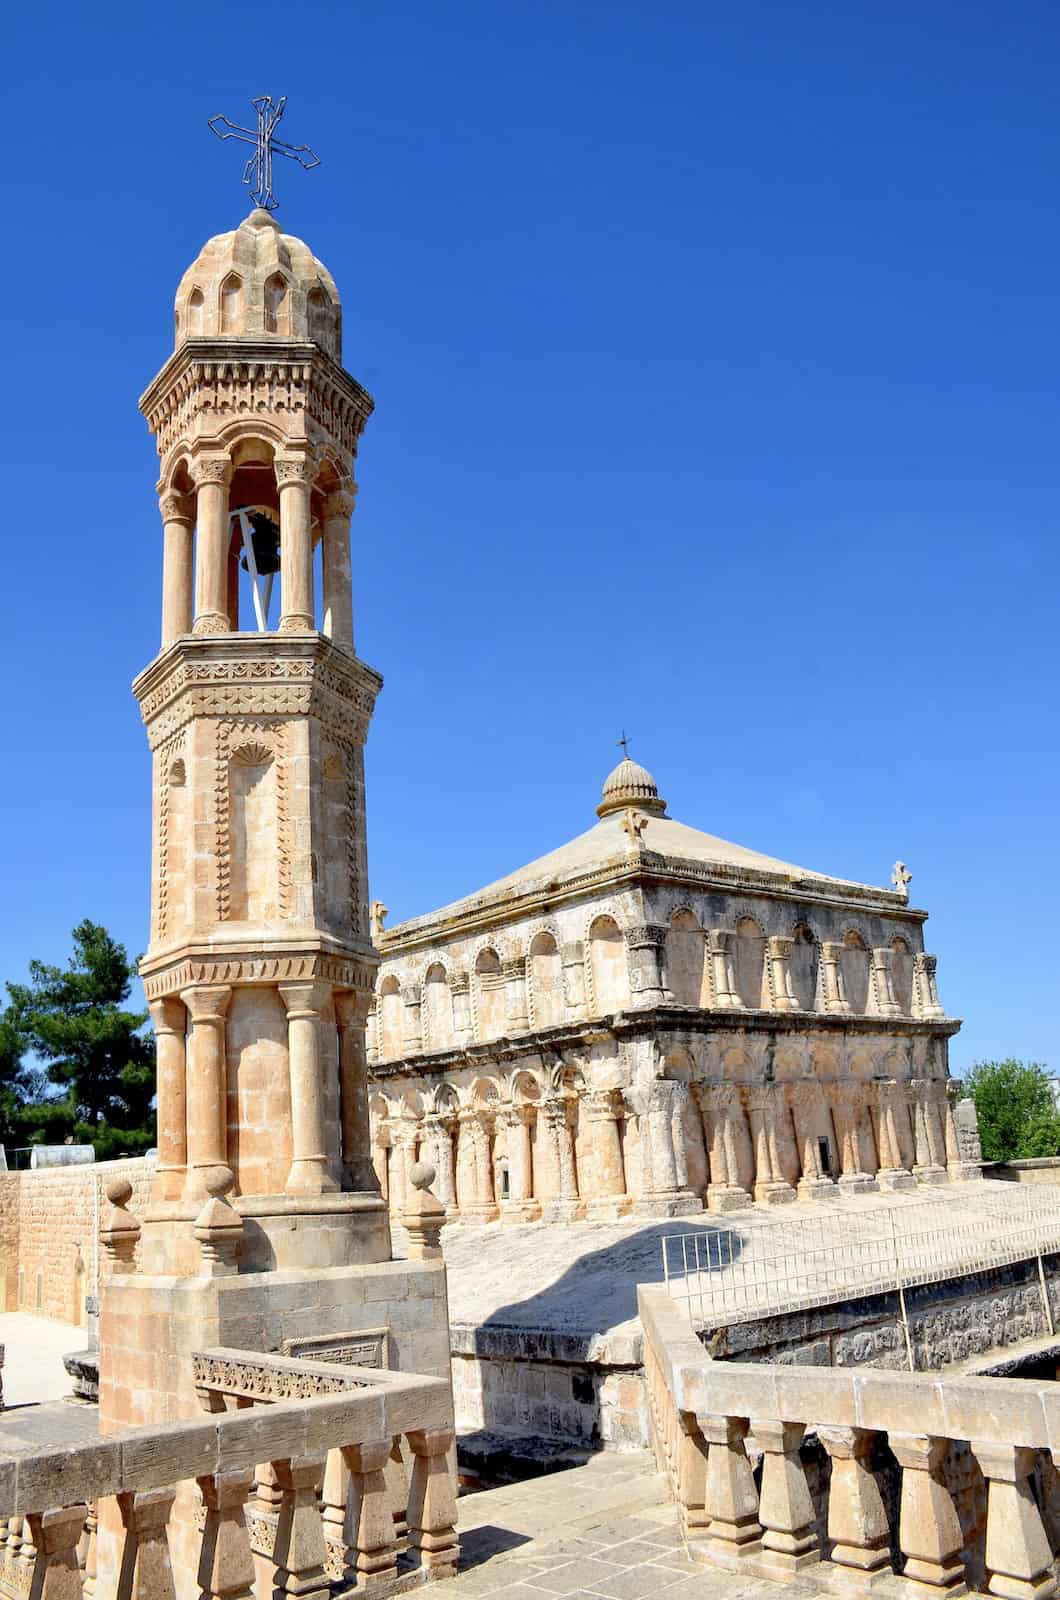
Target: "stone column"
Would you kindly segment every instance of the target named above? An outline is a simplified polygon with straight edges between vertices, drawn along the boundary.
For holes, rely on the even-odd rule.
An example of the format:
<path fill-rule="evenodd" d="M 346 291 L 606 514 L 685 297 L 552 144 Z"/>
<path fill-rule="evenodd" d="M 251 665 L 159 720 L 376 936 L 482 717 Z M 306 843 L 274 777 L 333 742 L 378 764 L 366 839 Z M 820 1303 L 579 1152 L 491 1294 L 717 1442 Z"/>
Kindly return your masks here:
<path fill-rule="evenodd" d="M 585 998 L 584 948 L 581 940 L 563 944 L 561 952 L 563 991 L 565 1007 L 568 1017 L 584 1014 Z"/>
<path fill-rule="evenodd" d="M 543 1131 L 550 1144 L 556 1184 L 556 1194 L 542 1203 L 542 1218 L 547 1221 L 574 1221 L 580 1214 L 579 1192 L 571 1124 L 571 1108 L 566 1095 L 553 1095 L 541 1102 L 538 1111 L 539 1139 Z"/>
<path fill-rule="evenodd" d="M 1057 1583 L 1053 1573 L 1051 1545 L 1029 1481 L 1036 1463 L 1036 1450 L 1006 1444 L 971 1440 L 971 1449 L 988 1484 L 985 1560 L 989 1593 L 1010 1600 L 1050 1600 L 1057 1594 Z"/>
<path fill-rule="evenodd" d="M 950 1181 L 966 1181 L 982 1178 L 981 1160 L 972 1159 L 979 1151 L 977 1122 L 975 1118 L 973 1103 L 961 1101 L 959 1084 L 953 1080 L 945 1080 L 945 1104 L 939 1110 L 945 1124 L 945 1143 L 947 1170 Z M 963 1145 L 960 1123 L 960 1106 L 971 1105 L 974 1134 L 971 1140 L 972 1150 L 966 1150 Z"/>
<path fill-rule="evenodd" d="M 794 939 L 787 936 L 771 936 L 768 940 L 768 947 L 773 993 L 773 1008 L 784 1013 L 799 1010 L 792 985 L 790 966 L 790 961 L 794 946 Z"/>
<path fill-rule="evenodd" d="M 379 1186 L 372 1158 L 368 1101 L 365 1026 L 371 996 L 351 991 L 340 991 L 333 996 L 338 1038 L 343 1173 L 345 1183 L 354 1191 L 378 1193 Z"/>
<path fill-rule="evenodd" d="M 228 457 L 200 457 L 193 462 L 192 474 L 196 485 L 197 536 L 194 634 L 216 634 L 229 632 L 227 593 L 229 544 L 228 491 L 232 468 Z"/>
<path fill-rule="evenodd" d="M 918 952 L 914 957 L 914 992 L 916 999 L 915 1011 L 918 1016 L 925 1019 L 938 1019 L 946 1016 L 940 1002 L 937 985 L 937 956 Z"/>
<path fill-rule="evenodd" d="M 915 1150 L 914 1177 L 922 1183 L 942 1183 L 946 1178 L 945 1151 L 942 1132 L 937 1115 L 937 1109 L 932 1100 L 933 1084 L 928 1080 L 913 1080 L 910 1086 L 913 1099 L 913 1115 Z"/>
<path fill-rule="evenodd" d="M 597 1088 L 583 1095 L 580 1102 L 580 1116 L 584 1118 L 589 1152 L 589 1172 L 582 1175 L 582 1189 L 587 1202 L 587 1216 L 589 1220 L 612 1220 L 624 1215 L 628 1207 L 621 1140 L 618 1124 L 622 1112 L 620 1091 Z"/>
<path fill-rule="evenodd" d="M 187 1045 L 187 1174 L 185 1197 L 205 1200 L 204 1169 L 227 1164 L 227 1127 L 225 1017 L 233 989 L 226 985 L 203 985 L 185 989 L 180 996 L 189 1013 L 191 1029 Z"/>
<path fill-rule="evenodd" d="M 303 459 L 276 459 L 275 469 L 280 501 L 281 557 L 281 601 L 280 632 L 309 631 L 314 628 L 313 571 L 310 501 L 312 465 Z"/>
<path fill-rule="evenodd" d="M 455 1169 L 454 1165 L 451 1120 L 438 1113 L 430 1113 L 424 1119 L 421 1141 L 421 1157 L 428 1158 L 435 1168 L 436 1176 L 434 1188 L 439 1200 L 451 1215 L 456 1209 Z"/>
<path fill-rule="evenodd" d="M 817 1130 L 825 1119 L 822 1092 L 816 1081 L 791 1084 L 789 1092 L 797 1139 L 800 1151 L 801 1175 L 796 1187 L 799 1200 L 811 1200 L 835 1195 L 835 1181 L 824 1171 L 820 1158 Z"/>
<path fill-rule="evenodd" d="M 529 1027 L 526 973 L 526 957 L 516 957 L 502 962 L 502 972 L 505 984 L 507 1022 L 511 1032 L 525 1032 Z"/>
<path fill-rule="evenodd" d="M 894 952 L 888 947 L 876 947 L 871 950 L 872 975 L 878 1013 L 884 1016 L 901 1016 L 901 1009 L 895 997 L 893 978 L 893 966 Z"/>
<path fill-rule="evenodd" d="M 317 1196 L 337 1191 L 338 1184 L 328 1169 L 327 1143 L 324 1110 L 325 1103 L 320 1029 L 322 1012 L 330 994 L 330 985 L 322 981 L 280 984 L 279 991 L 287 1012 L 291 1110 L 292 1164 L 285 1183 L 285 1193 L 303 1196 Z"/>
<path fill-rule="evenodd" d="M 862 1162 L 859 1097 L 862 1091 L 858 1085 L 836 1084 L 833 1090 L 840 1129 L 841 1161 L 842 1171 L 837 1185 L 842 1193 L 859 1193 L 873 1191 L 877 1186 L 871 1174 L 865 1171 Z"/>
<path fill-rule="evenodd" d="M 461 1221 L 488 1222 L 496 1220 L 499 1214 L 494 1195 L 491 1149 L 490 1113 L 478 1104 L 462 1108 L 459 1114 L 459 1137 L 457 1175 L 457 1191 Z"/>
<path fill-rule="evenodd" d="M 824 941 L 821 946 L 821 971 L 825 1012 L 844 1014 L 850 1014 L 850 1007 L 846 995 L 842 969 L 842 955 L 843 947 L 840 942 Z"/>
<path fill-rule="evenodd" d="M 328 496 L 324 504 L 323 548 L 323 632 L 337 645 L 352 652 L 354 648 L 350 536 L 350 525 L 356 497 L 356 486 L 351 485 L 349 490 L 338 491 Z"/>
<path fill-rule="evenodd" d="M 187 1011 L 179 999 L 170 997 L 150 1003 L 149 1009 L 156 1037 L 157 1074 L 157 1139 L 158 1155 L 153 1192 L 158 1201 L 177 1200 L 182 1192 L 186 1176 L 187 1156 L 186 1050 Z"/>
<path fill-rule="evenodd" d="M 880 1081 L 876 1084 L 880 1135 L 880 1169 L 877 1173 L 877 1181 L 882 1188 L 890 1190 L 912 1189 L 916 1187 L 916 1178 L 903 1164 L 897 1120 L 900 1100 L 904 1087 L 895 1080 Z"/>
<path fill-rule="evenodd" d="M 534 1199 L 530 1124 L 535 1115 L 535 1106 L 528 1104 L 515 1104 L 505 1108 L 502 1114 L 507 1134 L 509 1197 L 500 1203 L 501 1221 L 520 1222 L 537 1220 L 541 1214 L 540 1204 Z"/>
<path fill-rule="evenodd" d="M 452 972 L 449 978 L 449 986 L 452 1000 L 454 1036 L 457 1045 L 469 1043 L 471 1032 L 470 1003 L 470 978 L 466 971 Z"/>
<path fill-rule="evenodd" d="M 751 1092 L 750 1110 L 755 1156 L 754 1198 L 756 1202 L 772 1205 L 791 1202 L 797 1198 L 795 1191 L 783 1177 L 777 1157 L 777 1140 L 775 1099 L 777 1090 L 770 1086 L 761 1086 Z"/>
<path fill-rule="evenodd" d="M 404 1009 L 404 1022 L 403 1033 L 405 1046 L 409 1053 L 414 1054 L 422 1053 L 423 1047 L 422 1012 L 422 987 L 416 984 L 402 986 L 401 993 Z"/>
<path fill-rule="evenodd" d="M 642 1169 L 641 1190 L 633 1204 L 633 1215 L 651 1217 L 670 1217 L 702 1211 L 702 1201 L 689 1190 L 683 1137 L 682 1116 L 689 1094 L 689 1085 L 669 1080 L 655 1080 L 649 1086 L 640 1117 L 640 1145 Z"/>
<path fill-rule="evenodd" d="M 660 1004 L 664 1001 L 664 979 L 663 970 L 667 928 L 660 925 L 645 924 L 627 928 L 625 932 L 629 964 L 631 997 L 634 1006 L 648 1007 Z"/>
<path fill-rule="evenodd" d="M 806 1424 L 762 1419 L 751 1419 L 751 1430 L 763 1453 L 760 1498 L 758 1517 L 763 1529 L 763 1559 L 781 1572 L 791 1573 L 820 1561 L 820 1551 L 814 1527 L 815 1511 L 799 1452 L 806 1429 Z"/>
<path fill-rule="evenodd" d="M 889 1432 L 888 1443 L 902 1469 L 899 1544 L 905 1559 L 904 1576 L 906 1583 L 917 1585 L 913 1592 L 928 1596 L 947 1594 L 955 1596 L 967 1593 L 961 1556 L 963 1537 L 953 1498 L 944 1480 L 943 1463 L 949 1447 L 949 1439 L 937 1436 Z"/>
<path fill-rule="evenodd" d="M 705 1511 L 710 1520 L 708 1526 L 711 1558 L 719 1565 L 735 1569 L 746 1556 L 760 1554 L 762 1531 L 758 1518 L 758 1496 L 750 1463 L 746 1454 L 745 1440 L 749 1425 L 747 1419 L 697 1413 L 697 1419 L 708 1448 L 705 1491 Z"/>
<path fill-rule="evenodd" d="M 163 649 L 175 639 L 192 631 L 194 572 L 195 497 L 164 490 L 160 495 L 159 505 L 163 526 L 163 585 L 161 643 Z"/>
<path fill-rule="evenodd" d="M 829 1454 L 831 1467 L 827 1532 L 833 1546 L 830 1559 L 834 1565 L 843 1569 L 843 1581 L 853 1588 L 870 1588 L 874 1576 L 891 1570 L 889 1524 L 879 1487 L 869 1462 L 875 1436 L 871 1431 L 850 1427 L 817 1428 L 818 1438 Z"/>
<path fill-rule="evenodd" d="M 733 930 L 711 929 L 706 933 L 711 967 L 712 984 L 715 1007 L 727 1009 L 738 1008 L 741 1003 L 736 989 L 732 950 Z"/>
<path fill-rule="evenodd" d="M 710 1178 L 707 1193 L 707 1209 L 719 1214 L 748 1207 L 752 1202 L 751 1195 L 740 1185 L 735 1133 L 732 1123 L 733 1114 L 743 1114 L 737 1103 L 737 1092 L 731 1084 L 693 1085 L 693 1094 L 697 1097 L 707 1125 Z"/>

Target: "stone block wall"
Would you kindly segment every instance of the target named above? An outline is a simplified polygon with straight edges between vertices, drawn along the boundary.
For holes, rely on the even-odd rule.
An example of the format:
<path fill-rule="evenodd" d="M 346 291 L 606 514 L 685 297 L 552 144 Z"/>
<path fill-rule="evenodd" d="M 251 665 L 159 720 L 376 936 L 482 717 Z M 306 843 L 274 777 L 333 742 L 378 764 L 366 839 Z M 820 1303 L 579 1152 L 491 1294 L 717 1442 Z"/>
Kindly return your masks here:
<path fill-rule="evenodd" d="M 1060 1184 L 1060 1157 L 1040 1158 L 991 1163 L 984 1168 L 984 1176 L 1022 1184 L 1056 1186 Z"/>
<path fill-rule="evenodd" d="M 100 1273 L 106 1278 L 107 1268 L 97 1248 L 98 1217 L 105 1200 L 105 1184 L 116 1175 L 125 1175 L 133 1186 L 132 1210 L 141 1216 L 146 1206 L 154 1165 L 144 1157 L 94 1164 L 9 1173 L 0 1176 L 0 1306 L 7 1311 L 20 1310 L 72 1323 L 85 1322 L 84 1297 L 98 1293 Z"/>

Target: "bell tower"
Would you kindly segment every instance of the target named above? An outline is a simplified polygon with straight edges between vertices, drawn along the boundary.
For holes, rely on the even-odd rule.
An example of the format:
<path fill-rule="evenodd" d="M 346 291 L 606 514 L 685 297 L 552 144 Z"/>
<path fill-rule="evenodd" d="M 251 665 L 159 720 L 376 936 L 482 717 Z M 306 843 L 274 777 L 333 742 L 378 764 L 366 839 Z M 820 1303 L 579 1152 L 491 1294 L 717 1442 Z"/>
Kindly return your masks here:
<path fill-rule="evenodd" d="M 161 651 L 134 683 L 153 757 L 151 939 L 141 967 L 158 1041 L 158 1167 L 141 1246 L 144 1271 L 195 1272 L 199 1258 L 191 1227 L 215 1169 L 229 1167 L 245 1233 L 241 1271 L 304 1266 L 335 1267 L 390 1259 L 389 1224 L 370 1158 L 364 1032 L 377 961 L 368 926 L 363 748 L 381 678 L 354 653 L 350 544 L 356 450 L 374 402 L 341 365 L 341 306 L 334 280 L 303 242 L 282 232 L 269 212 L 259 207 L 235 230 L 210 239 L 179 283 L 175 311 L 176 350 L 140 401 L 162 463 L 158 487 L 163 533 Z"/>

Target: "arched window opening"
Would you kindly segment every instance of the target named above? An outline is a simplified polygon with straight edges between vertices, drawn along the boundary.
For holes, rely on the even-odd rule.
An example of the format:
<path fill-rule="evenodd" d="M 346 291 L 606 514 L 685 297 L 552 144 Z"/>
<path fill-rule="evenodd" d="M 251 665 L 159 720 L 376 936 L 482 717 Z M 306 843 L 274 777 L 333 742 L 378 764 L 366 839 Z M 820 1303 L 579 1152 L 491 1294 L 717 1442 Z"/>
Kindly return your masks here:
<path fill-rule="evenodd" d="M 678 1004 L 700 1007 L 709 1002 L 704 994 L 705 978 L 705 936 L 694 915 L 689 910 L 678 910 L 673 916 L 667 938 L 667 966 L 670 988 Z"/>
<path fill-rule="evenodd" d="M 201 289 L 194 288 L 188 298 L 187 305 L 187 336 L 201 336 L 204 331 L 204 321 L 205 299 Z"/>
<path fill-rule="evenodd" d="M 268 279 L 265 285 L 264 323 L 266 332 L 287 336 L 290 330 L 290 320 L 289 313 L 290 299 L 287 280 L 278 272 Z"/>
<path fill-rule="evenodd" d="M 763 1002 L 765 937 L 757 923 L 752 918 L 741 918 L 737 923 L 734 944 L 734 962 L 736 987 L 742 1006 L 754 1009 L 762 1008 Z"/>
<path fill-rule="evenodd" d="M 857 933 L 851 932 L 844 939 L 842 957 L 842 968 L 846 998 L 852 1012 L 856 1014 L 863 1014 L 867 1011 L 869 982 L 869 957 L 864 942 Z"/>
<path fill-rule="evenodd" d="M 799 1010 L 812 1011 L 816 1006 L 817 979 L 819 962 L 819 954 L 817 944 L 810 929 L 803 924 L 794 929 L 790 969 L 792 987 Z"/>
<path fill-rule="evenodd" d="M 398 979 L 392 975 L 384 979 L 380 990 L 381 1042 L 381 1055 L 383 1060 L 395 1059 L 403 1054 L 403 1008 Z"/>
<path fill-rule="evenodd" d="M 905 939 L 898 937 L 892 941 L 891 948 L 893 952 L 891 970 L 894 997 L 903 1015 L 910 1015 L 912 1010 L 913 970 L 914 963 L 911 948 Z"/>
<path fill-rule="evenodd" d="M 307 299 L 308 330 L 310 340 L 318 344 L 329 354 L 333 353 L 334 341 L 334 320 L 332 304 L 329 298 L 320 287 L 310 289 Z"/>
<path fill-rule="evenodd" d="M 540 1028 L 556 1025 L 564 1021 L 564 1008 L 561 959 L 555 938 L 550 933 L 540 932 L 532 940 L 529 953 L 530 981 L 534 1026 Z"/>
<path fill-rule="evenodd" d="M 475 967 L 475 984 L 479 1039 L 483 1041 L 498 1037 L 505 1031 L 506 1010 L 504 982 L 498 956 L 492 949 L 486 948 L 479 953 Z"/>
<path fill-rule="evenodd" d="M 630 1003 L 629 975 L 625 941 L 617 923 L 611 917 L 600 917 L 593 922 L 589 937 L 595 1015 L 605 1015 L 627 1008 Z"/>
<path fill-rule="evenodd" d="M 242 282 L 238 275 L 233 273 L 228 276 L 221 285 L 220 298 L 220 324 L 222 334 L 232 334 L 241 332 L 243 323 L 242 300 L 243 289 Z"/>

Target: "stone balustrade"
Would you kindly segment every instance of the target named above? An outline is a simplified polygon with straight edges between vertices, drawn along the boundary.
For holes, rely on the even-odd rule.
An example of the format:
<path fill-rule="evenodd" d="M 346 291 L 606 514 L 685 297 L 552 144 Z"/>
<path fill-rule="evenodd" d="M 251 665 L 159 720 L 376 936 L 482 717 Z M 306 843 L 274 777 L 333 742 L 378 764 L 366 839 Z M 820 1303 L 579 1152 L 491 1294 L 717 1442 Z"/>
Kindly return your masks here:
<path fill-rule="evenodd" d="M 451 1575 L 457 1553 L 455 1489 L 448 1459 L 454 1438 L 451 1392 L 446 1380 L 231 1350 L 209 1350 L 194 1357 L 196 1387 L 207 1414 L 200 1419 L 128 1429 L 75 1445 L 25 1451 L 0 1459 L 0 1591 L 13 1599 L 76 1600 L 105 1592 L 121 1600 L 175 1600 L 178 1590 L 171 1551 L 173 1502 L 198 1484 L 197 1588 L 202 1600 L 249 1600 L 252 1594 L 325 1596 L 330 1582 L 367 1591 L 393 1584 L 400 1552 L 407 1551 L 404 1585 Z M 104 1522 L 110 1530 L 109 1581 L 104 1585 L 98 1542 Z M 395 1479 L 402 1484 L 402 1504 L 395 1504 Z"/>
<path fill-rule="evenodd" d="M 707 1563 L 774 1580 L 801 1572 L 816 1586 L 843 1593 L 882 1585 L 880 1593 L 909 1597 L 958 1596 L 972 1588 L 1012 1600 L 1048 1600 L 1058 1592 L 1054 1566 L 1060 1534 L 1053 1511 L 1060 1456 L 1060 1390 L 1055 1385 L 1003 1378 L 935 1378 L 878 1371 L 784 1367 L 710 1360 L 681 1308 L 663 1289 L 642 1286 L 638 1292 L 653 1440 L 659 1467 L 668 1474 L 691 1554 Z"/>

